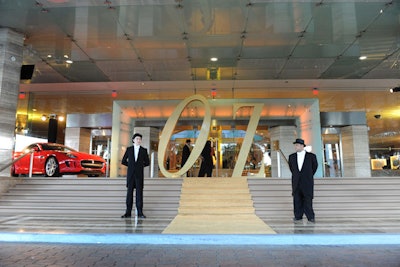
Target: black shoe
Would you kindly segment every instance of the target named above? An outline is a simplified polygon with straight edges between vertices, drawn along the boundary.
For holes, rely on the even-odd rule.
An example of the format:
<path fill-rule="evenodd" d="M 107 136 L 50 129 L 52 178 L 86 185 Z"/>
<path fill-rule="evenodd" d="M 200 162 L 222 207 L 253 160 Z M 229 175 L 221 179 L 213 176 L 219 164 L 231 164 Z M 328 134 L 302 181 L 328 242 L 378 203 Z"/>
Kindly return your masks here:
<path fill-rule="evenodd" d="M 298 219 L 299 218 L 293 218 L 293 222 L 296 223 L 301 223 L 302 222 L 302 218 Z"/>
<path fill-rule="evenodd" d="M 143 214 L 139 214 L 138 217 L 141 218 L 145 218 L 147 217 Z"/>
<path fill-rule="evenodd" d="M 308 222 L 311 223 L 315 223 L 315 219 L 313 218 L 311 219 L 309 219 Z"/>
<path fill-rule="evenodd" d="M 122 218 L 131 218 L 131 215 L 129 214 L 125 214 L 120 217 Z"/>

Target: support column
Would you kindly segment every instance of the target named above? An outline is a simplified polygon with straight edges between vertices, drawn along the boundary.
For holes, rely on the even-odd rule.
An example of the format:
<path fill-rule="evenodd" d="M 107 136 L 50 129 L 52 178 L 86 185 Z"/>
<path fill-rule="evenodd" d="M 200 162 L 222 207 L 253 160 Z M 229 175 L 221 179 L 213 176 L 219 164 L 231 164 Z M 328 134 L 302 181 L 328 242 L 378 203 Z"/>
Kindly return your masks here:
<path fill-rule="evenodd" d="M 371 177 L 371 173 L 370 160 L 369 150 L 368 129 L 366 125 L 352 125 L 341 128 L 342 139 L 343 169 L 343 177 Z"/>
<path fill-rule="evenodd" d="M 305 140 L 306 145 L 311 148 L 311 152 L 315 154 L 317 158 L 318 164 L 318 168 L 315 174 L 314 173 L 314 178 L 318 178 L 323 177 L 323 150 L 321 130 L 320 114 L 319 107 L 319 103 L 318 99 L 314 99 L 316 100 L 309 106 L 308 110 L 299 116 L 299 121 L 297 127 L 297 138 L 301 138 Z"/>
<path fill-rule="evenodd" d="M 291 173 L 288 165 L 282 155 L 278 152 L 274 146 L 278 146 L 283 153 L 286 159 L 288 159 L 289 155 L 294 152 L 293 142 L 296 137 L 296 130 L 295 126 L 279 126 L 270 129 L 271 149 L 271 160 L 272 164 L 271 173 L 272 177 L 278 177 L 279 172 L 278 165 L 280 169 L 280 177 L 291 177 Z M 280 158 L 279 163 L 278 162 L 278 157 Z"/>
<path fill-rule="evenodd" d="M 23 35 L 8 29 L 4 28 L 0 30 L 0 168 L 11 162 L 13 149 L 15 144 L 15 135 L 16 115 L 18 99 L 20 78 L 20 71 L 22 63 L 23 45 Z M 7 168 L 0 173 L 0 176 L 10 176 L 10 168 Z"/>
<path fill-rule="evenodd" d="M 65 140 L 64 144 L 67 146 L 82 152 L 91 153 L 90 145 L 91 141 L 91 130 L 89 129 L 77 127 L 67 127 L 65 130 Z"/>
<path fill-rule="evenodd" d="M 142 134 L 142 146 L 146 148 L 148 151 L 150 161 L 150 165 L 149 168 L 145 168 L 144 171 L 144 177 L 158 177 L 158 158 L 157 154 L 154 154 L 152 158 L 152 152 L 157 153 L 158 143 L 158 141 L 160 133 L 158 129 L 150 127 L 135 127 L 133 133 L 138 133 Z"/>
<path fill-rule="evenodd" d="M 127 114 L 122 111 L 120 106 L 117 101 L 113 101 L 112 127 L 111 147 L 110 170 L 110 178 L 121 177 L 126 177 L 127 168 L 121 165 L 121 161 L 124 154 L 127 148 L 132 145 L 132 135 L 133 129 L 135 125 L 135 121 Z"/>

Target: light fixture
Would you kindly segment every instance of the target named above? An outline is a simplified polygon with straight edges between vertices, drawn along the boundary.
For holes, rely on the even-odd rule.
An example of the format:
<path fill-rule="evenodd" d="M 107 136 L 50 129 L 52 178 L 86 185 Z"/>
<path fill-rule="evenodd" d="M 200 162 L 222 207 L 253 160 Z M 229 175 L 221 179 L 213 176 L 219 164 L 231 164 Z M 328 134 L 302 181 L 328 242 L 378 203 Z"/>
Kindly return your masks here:
<path fill-rule="evenodd" d="M 19 94 L 18 98 L 22 100 L 23 99 L 25 99 L 26 95 L 26 93 L 24 92 L 19 92 Z"/>
<path fill-rule="evenodd" d="M 400 87 L 394 87 L 389 89 L 390 93 L 399 92 L 400 92 Z"/>
<path fill-rule="evenodd" d="M 56 62 L 58 64 L 64 63 L 71 64 L 73 63 L 73 61 L 70 57 L 69 55 L 65 54 L 61 57 L 55 57 L 55 56 L 51 54 L 47 54 L 46 59 L 48 61 Z"/>
<path fill-rule="evenodd" d="M 112 90 L 111 96 L 114 98 L 118 97 L 117 96 L 117 91 L 116 90 Z"/>
<path fill-rule="evenodd" d="M 212 88 L 211 91 L 211 95 L 214 100 L 217 94 L 217 92 L 216 88 Z"/>
<path fill-rule="evenodd" d="M 312 91 L 313 95 L 316 96 L 320 93 L 319 92 L 318 88 L 314 87 Z"/>
<path fill-rule="evenodd" d="M 367 59 L 367 56 L 360 56 L 359 58 L 360 60 L 364 60 Z"/>
<path fill-rule="evenodd" d="M 214 62 L 218 61 L 218 58 L 216 57 L 212 57 L 211 56 L 210 61 Z"/>
<path fill-rule="evenodd" d="M 48 120 L 46 119 L 53 120 L 64 121 L 65 119 L 65 117 L 63 116 L 59 116 L 56 114 L 50 114 L 48 115 L 44 114 L 41 116 L 41 120 L 44 121 Z"/>

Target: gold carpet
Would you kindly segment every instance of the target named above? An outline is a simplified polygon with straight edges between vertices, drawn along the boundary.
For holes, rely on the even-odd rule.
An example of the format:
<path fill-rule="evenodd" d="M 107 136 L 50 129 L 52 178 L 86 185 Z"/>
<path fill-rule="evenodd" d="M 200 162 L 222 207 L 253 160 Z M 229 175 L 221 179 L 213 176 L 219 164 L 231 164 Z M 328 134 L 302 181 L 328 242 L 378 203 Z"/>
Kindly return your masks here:
<path fill-rule="evenodd" d="M 178 214 L 162 233 L 167 234 L 275 234 L 275 232 L 256 215 L 246 178 L 221 178 L 184 178 L 181 194 L 180 203 Z"/>

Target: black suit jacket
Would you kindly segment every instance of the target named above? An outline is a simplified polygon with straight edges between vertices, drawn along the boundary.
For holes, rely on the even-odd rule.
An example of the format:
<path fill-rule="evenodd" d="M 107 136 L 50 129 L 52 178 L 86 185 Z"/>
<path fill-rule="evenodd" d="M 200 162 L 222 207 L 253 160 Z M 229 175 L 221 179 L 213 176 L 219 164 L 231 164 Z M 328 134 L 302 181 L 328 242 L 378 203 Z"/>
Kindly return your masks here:
<path fill-rule="evenodd" d="M 134 188 L 139 189 L 143 189 L 144 171 L 144 167 L 149 166 L 150 163 L 148 153 L 146 148 L 140 146 L 137 161 L 135 161 L 134 150 L 134 146 L 129 146 L 126 151 L 120 163 L 128 167 L 127 174 L 127 187 L 131 183 L 133 183 Z"/>
<path fill-rule="evenodd" d="M 318 163 L 316 157 L 316 155 L 312 153 L 306 152 L 303 165 L 301 170 L 299 171 L 298 167 L 297 158 L 297 153 L 294 153 L 289 156 L 289 166 L 292 173 L 292 196 L 298 188 L 302 190 L 303 194 L 307 195 L 313 198 L 314 186 L 314 175 L 318 167 Z"/>
<path fill-rule="evenodd" d="M 181 167 L 183 167 L 183 166 L 186 162 L 189 157 L 191 152 L 189 147 L 186 143 L 183 148 L 182 154 L 182 158 Z"/>

